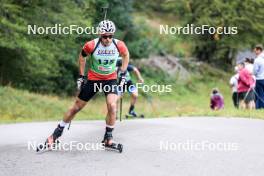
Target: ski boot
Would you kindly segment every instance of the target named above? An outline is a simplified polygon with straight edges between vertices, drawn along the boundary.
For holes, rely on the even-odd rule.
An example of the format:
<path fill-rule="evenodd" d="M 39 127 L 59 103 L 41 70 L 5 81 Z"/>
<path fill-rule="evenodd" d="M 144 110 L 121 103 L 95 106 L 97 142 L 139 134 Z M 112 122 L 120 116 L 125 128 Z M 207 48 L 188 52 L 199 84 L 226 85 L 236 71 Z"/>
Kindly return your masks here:
<path fill-rule="evenodd" d="M 103 146 L 107 149 L 118 151 L 120 153 L 122 153 L 123 149 L 123 145 L 118 143 L 115 143 L 113 140 L 112 132 L 106 132 L 104 136 L 104 138 L 102 142 Z"/>
<path fill-rule="evenodd" d="M 138 118 L 136 117 L 144 118 L 144 116 L 145 115 L 141 114 L 138 116 L 136 112 L 133 110 L 134 111 L 130 111 L 126 116 L 126 118 L 131 118 L 129 117 L 134 118 Z"/>
<path fill-rule="evenodd" d="M 53 134 L 49 136 L 46 140 L 44 144 L 40 144 L 37 148 L 36 151 L 38 152 L 50 149 L 55 149 L 59 144 L 60 143 L 58 139 L 62 134 L 64 127 L 60 127 L 58 124 L 58 127 L 54 130 Z"/>
<path fill-rule="evenodd" d="M 130 111 L 129 114 L 130 116 L 134 117 L 138 117 L 136 112 L 133 110 L 134 111 Z"/>

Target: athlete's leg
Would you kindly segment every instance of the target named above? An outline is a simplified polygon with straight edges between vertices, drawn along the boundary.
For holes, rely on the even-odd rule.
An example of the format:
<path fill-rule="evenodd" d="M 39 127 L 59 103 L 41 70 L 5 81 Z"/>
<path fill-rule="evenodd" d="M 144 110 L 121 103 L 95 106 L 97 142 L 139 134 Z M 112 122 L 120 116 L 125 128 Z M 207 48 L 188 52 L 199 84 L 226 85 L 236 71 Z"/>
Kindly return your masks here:
<path fill-rule="evenodd" d="M 137 101 L 138 96 L 138 92 L 136 91 L 134 92 L 132 92 L 131 95 L 131 106 L 135 106 L 135 105 Z"/>
<path fill-rule="evenodd" d="M 115 94 L 108 94 L 106 98 L 107 109 L 108 111 L 106 120 L 106 124 L 110 126 L 114 126 L 115 124 L 116 111 L 116 107 L 118 96 Z"/>
<path fill-rule="evenodd" d="M 70 108 L 64 115 L 64 117 L 62 121 L 58 124 L 57 128 L 55 128 L 54 132 L 47 138 L 46 143 L 47 144 L 50 146 L 52 146 L 55 142 L 62 134 L 65 127 L 74 117 L 76 113 L 80 111 L 86 104 L 86 102 L 78 98 L 77 97 L 74 103 Z"/>
<path fill-rule="evenodd" d="M 104 137 L 104 141 L 111 145 L 112 141 L 112 132 L 114 129 L 114 127 L 116 119 L 116 107 L 118 96 L 119 95 L 114 94 L 110 93 L 112 94 L 108 94 L 106 97 L 107 110 L 108 110 L 106 118 L 106 129 Z"/>
<path fill-rule="evenodd" d="M 87 102 L 82 100 L 77 97 L 74 103 L 64 115 L 63 120 L 66 123 L 68 123 L 74 118 L 75 114 L 79 112 L 87 103 Z"/>
<path fill-rule="evenodd" d="M 68 123 L 74 118 L 75 114 L 79 112 L 87 103 L 96 93 L 95 89 L 94 91 L 94 86 L 95 82 L 94 81 L 90 81 L 88 80 L 86 84 L 83 87 L 79 95 L 76 99 L 74 103 L 64 115 L 63 122 Z"/>
<path fill-rule="evenodd" d="M 137 115 L 133 112 L 136 112 L 134 111 L 136 102 L 137 102 L 138 94 L 137 92 L 132 92 L 131 94 L 131 98 L 129 110 L 129 114 L 132 114 L 130 115 L 134 114 L 135 117 Z"/>
<path fill-rule="evenodd" d="M 138 96 L 138 92 L 136 86 L 132 84 L 134 83 L 130 82 L 128 89 L 129 93 L 131 94 L 131 98 L 129 110 L 129 114 L 134 116 L 135 118 L 137 115 L 134 110 L 135 109 L 135 105 L 137 101 Z"/>
<path fill-rule="evenodd" d="M 64 128 L 74 117 L 87 103 L 96 93 L 93 88 L 95 82 L 91 81 L 87 81 L 87 83 L 83 85 L 82 89 L 79 95 L 76 99 L 74 103 L 64 115 L 63 120 L 59 123 L 57 127 L 54 131 L 52 135 L 48 137 L 48 143 L 52 143 L 53 142 L 62 135 Z"/>
<path fill-rule="evenodd" d="M 57 127 L 54 131 L 52 135 L 48 138 L 50 144 L 51 143 L 53 142 L 62 135 L 64 128 L 74 117 L 76 114 L 77 113 L 85 106 L 87 102 L 86 102 L 82 100 L 77 97 L 74 103 L 64 115 L 63 120 L 59 123 Z"/>

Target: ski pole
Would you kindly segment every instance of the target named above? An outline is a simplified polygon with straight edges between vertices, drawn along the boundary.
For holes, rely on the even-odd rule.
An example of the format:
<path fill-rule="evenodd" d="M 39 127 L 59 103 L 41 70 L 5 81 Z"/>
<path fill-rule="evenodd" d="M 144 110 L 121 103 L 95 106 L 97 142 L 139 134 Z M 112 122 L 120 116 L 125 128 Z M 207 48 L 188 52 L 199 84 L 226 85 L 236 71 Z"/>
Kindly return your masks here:
<path fill-rule="evenodd" d="M 264 103 L 264 99 L 261 98 L 258 94 L 254 88 L 251 90 L 253 90 L 258 99 Z"/>
<path fill-rule="evenodd" d="M 69 130 L 71 125 L 71 121 L 70 121 L 68 126 L 68 130 Z"/>
<path fill-rule="evenodd" d="M 107 14 L 108 6 L 103 7 L 101 8 L 104 14 L 104 20 L 106 20 Z"/>
<path fill-rule="evenodd" d="M 120 102 L 120 123 L 122 120 L 122 97 L 121 95 Z"/>
<path fill-rule="evenodd" d="M 251 90 L 252 89 L 249 89 L 246 94 L 243 100 L 245 102 L 248 95 Z"/>

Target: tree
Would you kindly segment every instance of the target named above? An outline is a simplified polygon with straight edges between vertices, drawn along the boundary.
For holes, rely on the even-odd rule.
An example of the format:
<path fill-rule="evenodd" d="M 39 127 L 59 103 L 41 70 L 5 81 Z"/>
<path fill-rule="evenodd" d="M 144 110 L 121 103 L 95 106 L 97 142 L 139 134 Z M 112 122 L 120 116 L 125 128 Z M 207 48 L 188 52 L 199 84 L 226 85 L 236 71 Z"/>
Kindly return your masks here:
<path fill-rule="evenodd" d="M 202 0 L 200 1 L 188 0 L 186 5 L 187 13 L 185 14 L 188 18 L 187 22 L 199 26 L 207 24 L 216 28 L 219 27 L 237 27 L 238 33 L 233 35 L 219 34 L 216 33 L 212 34 L 207 33 L 203 35 L 194 35 L 195 45 L 194 54 L 201 60 L 218 65 L 223 66 L 231 65 L 232 61 L 237 50 L 245 48 L 264 41 L 263 31 L 264 29 L 264 13 L 263 9 L 264 5 L 264 1 L 260 0 L 251 1 L 251 0 L 236 1 L 218 0 Z"/>
<path fill-rule="evenodd" d="M 264 42 L 264 37 L 263 33 L 264 29 L 264 0 L 239 0 L 235 1 L 223 0 L 169 0 L 161 2 L 160 0 L 145 0 L 144 6 L 140 0 L 135 0 L 135 6 L 139 11 L 144 10 L 148 13 L 158 12 L 164 15 L 168 14 L 173 14 L 175 19 L 176 26 L 185 26 L 188 24 L 193 24 L 196 26 L 208 25 L 216 28 L 219 27 L 237 27 L 238 34 L 233 35 L 219 34 L 215 33 L 211 34 L 206 32 L 202 35 L 184 35 L 180 36 L 189 41 L 193 47 L 193 54 L 200 61 L 204 61 L 227 69 L 231 64 L 237 51 L 246 48 L 250 48 L 257 43 L 261 43 Z"/>

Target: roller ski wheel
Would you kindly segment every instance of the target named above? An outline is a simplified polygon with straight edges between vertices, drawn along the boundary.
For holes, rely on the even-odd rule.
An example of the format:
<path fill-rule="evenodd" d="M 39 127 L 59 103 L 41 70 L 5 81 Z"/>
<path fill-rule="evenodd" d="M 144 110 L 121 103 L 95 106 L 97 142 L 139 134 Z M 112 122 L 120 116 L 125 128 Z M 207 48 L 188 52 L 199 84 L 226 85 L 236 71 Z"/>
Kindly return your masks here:
<path fill-rule="evenodd" d="M 142 114 L 141 113 L 138 117 L 138 115 L 136 116 L 129 114 L 128 113 L 125 117 L 127 118 L 125 119 L 132 118 L 144 118 L 146 117 Z"/>
<path fill-rule="evenodd" d="M 108 142 L 102 141 L 103 145 L 105 148 L 105 149 L 110 150 L 119 151 L 117 152 L 122 153 L 123 149 L 123 145 L 118 143 L 112 142 L 110 143 L 112 144 L 108 144 Z"/>

